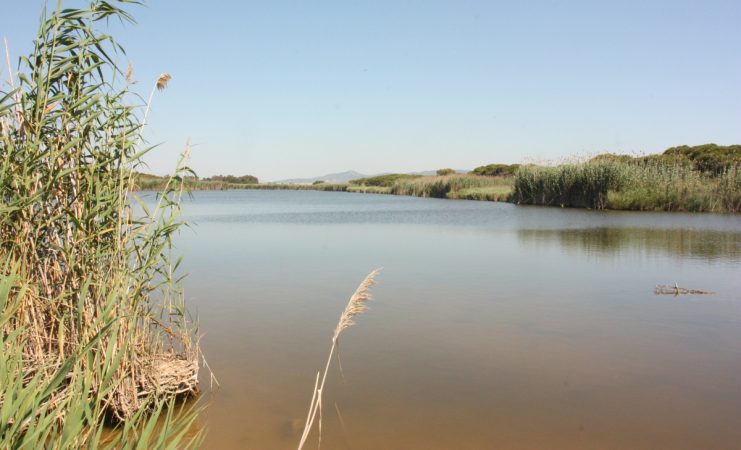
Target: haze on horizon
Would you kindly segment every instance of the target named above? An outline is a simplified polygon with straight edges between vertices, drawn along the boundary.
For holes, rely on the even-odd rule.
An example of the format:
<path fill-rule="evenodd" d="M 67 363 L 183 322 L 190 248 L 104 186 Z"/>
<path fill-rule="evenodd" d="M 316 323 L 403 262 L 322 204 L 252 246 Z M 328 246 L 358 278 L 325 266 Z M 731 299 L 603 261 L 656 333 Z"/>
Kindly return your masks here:
<path fill-rule="evenodd" d="M 472 168 L 484 164 L 552 160 L 602 152 L 653 153 L 678 144 L 741 144 L 741 4 L 737 1 L 629 1 L 597 4 L 585 1 L 492 2 L 466 1 L 282 2 L 220 2 L 218 6 L 189 0 L 174 3 L 149 1 L 146 7 L 129 7 L 139 24 L 112 27 L 133 65 L 138 89 L 144 96 L 161 71 L 173 74 L 169 88 L 156 96 L 147 131 L 149 142 L 163 144 L 146 157 L 151 173 L 170 173 L 188 138 L 193 144 L 191 165 L 201 177 L 217 174 L 254 174 L 262 180 L 308 177 L 350 170 L 367 173 L 424 171 L 443 167 Z M 0 36 L 8 38 L 14 70 L 18 56 L 30 51 L 43 0 L 4 3 L 0 25 Z M 8 71 L 2 61 L 3 81 Z"/>

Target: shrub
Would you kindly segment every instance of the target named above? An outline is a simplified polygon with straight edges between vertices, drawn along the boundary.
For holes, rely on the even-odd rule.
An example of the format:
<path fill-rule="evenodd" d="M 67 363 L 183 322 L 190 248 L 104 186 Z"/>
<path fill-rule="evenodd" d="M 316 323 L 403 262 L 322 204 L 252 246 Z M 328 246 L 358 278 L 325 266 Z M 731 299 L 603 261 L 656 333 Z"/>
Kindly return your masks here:
<path fill-rule="evenodd" d="M 514 174 L 520 166 L 519 164 L 514 164 L 510 165 L 504 164 L 489 164 L 489 165 L 477 167 L 470 172 L 470 173 L 474 175 L 489 176 L 509 176 Z"/>
<path fill-rule="evenodd" d="M 405 174 L 385 174 L 387 175 L 382 175 L 357 179 L 349 181 L 349 184 L 371 186 L 381 186 L 390 187 L 396 182 L 402 180 L 409 180 L 422 177 L 421 175 Z"/>

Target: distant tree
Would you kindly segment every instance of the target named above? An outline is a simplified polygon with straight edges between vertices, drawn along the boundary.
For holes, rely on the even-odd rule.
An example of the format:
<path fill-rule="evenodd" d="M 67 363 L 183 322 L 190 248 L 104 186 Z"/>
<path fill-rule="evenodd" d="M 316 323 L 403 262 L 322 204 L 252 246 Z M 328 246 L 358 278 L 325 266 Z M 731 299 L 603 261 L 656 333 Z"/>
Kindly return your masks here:
<path fill-rule="evenodd" d="M 217 175 L 209 178 L 205 178 L 204 181 L 215 181 L 228 183 L 235 184 L 258 184 L 259 182 L 258 178 L 254 176 L 250 175 L 237 176 L 231 175 Z"/>
<path fill-rule="evenodd" d="M 325 180 L 317 180 L 313 182 L 312 185 L 317 185 L 325 183 Z"/>
<path fill-rule="evenodd" d="M 438 169 L 436 172 L 438 176 L 442 176 L 455 174 L 456 172 L 454 169 L 450 168 L 444 168 L 442 169 Z"/>
<path fill-rule="evenodd" d="M 731 169 L 741 167 L 741 145 L 736 145 L 722 146 L 710 143 L 696 146 L 680 146 L 667 149 L 662 155 L 665 157 L 684 157 L 692 161 L 692 162 L 698 170 L 715 174 L 719 174 Z"/>
<path fill-rule="evenodd" d="M 393 185 L 396 181 L 408 179 L 412 179 L 421 177 L 421 175 L 405 174 L 388 174 L 372 177 L 363 178 L 351 180 L 348 182 L 355 185 L 376 186 L 384 186 L 389 187 Z"/>
<path fill-rule="evenodd" d="M 489 165 L 477 167 L 470 172 L 471 174 L 483 176 L 511 176 L 521 166 L 518 164 L 514 164 L 510 165 L 504 164 L 489 164 Z"/>

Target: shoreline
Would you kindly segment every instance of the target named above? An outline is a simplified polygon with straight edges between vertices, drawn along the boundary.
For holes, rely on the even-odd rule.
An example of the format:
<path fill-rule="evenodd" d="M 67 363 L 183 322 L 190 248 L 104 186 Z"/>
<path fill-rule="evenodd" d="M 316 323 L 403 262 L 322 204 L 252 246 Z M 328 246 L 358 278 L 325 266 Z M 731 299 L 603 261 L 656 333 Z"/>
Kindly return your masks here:
<path fill-rule="evenodd" d="M 400 196 L 449 200 L 486 201 L 504 203 L 508 203 L 519 206 L 532 206 L 568 209 L 581 209 L 599 211 L 659 212 L 670 213 L 694 213 L 730 215 L 737 214 L 741 211 L 712 211 L 704 210 L 696 211 L 679 208 L 673 209 L 655 209 L 615 208 L 611 207 L 595 208 L 573 206 L 549 205 L 515 202 L 512 198 L 512 190 L 505 192 L 493 190 L 489 192 L 485 190 L 479 193 L 464 190 L 449 192 L 444 196 L 424 195 L 416 195 L 412 193 L 394 193 L 392 187 L 382 186 L 360 186 L 347 183 L 330 183 L 313 185 L 299 184 L 236 184 L 222 183 L 217 187 L 199 181 L 186 184 L 187 188 L 192 191 L 260 190 L 284 190 L 307 191 L 342 192 L 361 194 L 393 195 Z M 144 189 L 136 189 L 136 192 L 158 191 L 158 187 L 148 187 Z"/>

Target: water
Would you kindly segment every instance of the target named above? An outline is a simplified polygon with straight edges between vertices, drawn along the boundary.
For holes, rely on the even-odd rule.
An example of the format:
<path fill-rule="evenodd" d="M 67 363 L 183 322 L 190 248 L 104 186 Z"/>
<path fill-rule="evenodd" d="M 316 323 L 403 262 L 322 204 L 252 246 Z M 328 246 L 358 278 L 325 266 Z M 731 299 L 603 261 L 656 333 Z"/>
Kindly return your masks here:
<path fill-rule="evenodd" d="M 185 253 L 186 293 L 190 309 L 200 317 L 203 350 L 222 387 L 205 396 L 211 404 L 199 423 L 208 430 L 205 448 L 289 449 L 297 446 L 317 372 L 324 366 L 335 322 L 358 283 L 374 268 L 383 267 L 370 307 L 340 339 L 342 374 L 334 362 L 324 397 L 322 446 L 327 449 L 654 448 L 733 448 L 741 443 L 741 220 L 738 216 L 600 212 L 517 206 L 506 204 L 310 191 L 195 192 L 184 213 L 195 224 L 178 237 L 177 247 Z M 705 296 L 654 296 L 655 284 L 674 284 L 716 292 Z"/>

